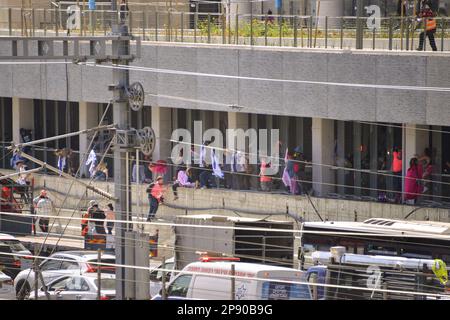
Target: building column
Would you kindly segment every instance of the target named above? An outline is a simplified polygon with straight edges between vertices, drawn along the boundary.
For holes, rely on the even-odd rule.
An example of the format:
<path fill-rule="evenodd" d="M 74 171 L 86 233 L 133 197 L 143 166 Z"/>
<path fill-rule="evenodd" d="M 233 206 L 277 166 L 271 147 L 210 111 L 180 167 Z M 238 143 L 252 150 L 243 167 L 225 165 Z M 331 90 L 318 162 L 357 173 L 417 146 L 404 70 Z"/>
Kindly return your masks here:
<path fill-rule="evenodd" d="M 437 183 L 432 184 L 433 190 L 433 200 L 440 201 L 444 200 L 440 197 L 442 194 L 442 175 L 441 177 L 442 169 L 442 137 L 443 133 L 439 131 L 443 130 L 441 126 L 434 126 L 431 128 L 437 131 L 437 132 L 432 132 L 432 159 L 434 155 L 433 168 L 433 173 L 438 175 L 434 175 L 430 178 Z"/>
<path fill-rule="evenodd" d="M 338 167 L 345 167 L 345 162 L 346 157 L 345 152 L 345 121 L 337 121 L 337 159 L 336 163 Z M 346 172 L 344 169 L 337 169 L 337 177 L 338 185 L 337 189 L 339 194 L 343 195 L 345 194 Z"/>
<path fill-rule="evenodd" d="M 153 161 L 162 160 L 169 161 L 171 156 L 171 149 L 172 143 L 170 143 L 171 136 L 172 132 L 172 128 L 171 109 L 164 107 L 157 107 L 151 106 L 152 114 L 152 127 L 155 133 L 156 137 L 156 143 L 152 158 Z"/>
<path fill-rule="evenodd" d="M 406 124 L 403 130 L 404 147 L 403 148 L 403 172 L 406 173 L 409 167 L 409 163 L 410 159 L 416 155 L 422 155 L 425 149 L 430 146 L 429 143 L 429 131 L 420 129 L 427 129 L 427 126 L 410 124 Z"/>
<path fill-rule="evenodd" d="M 20 129 L 22 128 L 26 129 L 30 129 L 34 131 L 34 112 L 33 101 L 32 99 L 28 99 L 13 97 L 12 102 L 12 127 L 13 139 L 14 143 L 21 143 Z"/>
<path fill-rule="evenodd" d="M 327 185 L 335 183 L 335 175 L 331 168 L 323 165 L 334 165 L 334 156 L 333 152 L 334 148 L 334 121 L 326 119 L 314 118 L 312 120 L 312 153 L 313 171 L 312 175 L 313 189 L 316 195 L 321 196 L 325 196 L 334 190 L 334 185 Z"/>
<path fill-rule="evenodd" d="M 403 128 L 403 151 L 402 156 L 403 160 L 402 165 L 403 169 L 402 190 L 404 195 L 405 178 L 409 165 L 410 159 L 417 155 L 421 156 L 426 148 L 430 146 L 429 143 L 429 131 L 420 129 L 427 129 L 427 126 L 410 124 L 405 124 Z"/>
<path fill-rule="evenodd" d="M 237 129 L 242 128 L 240 129 L 247 130 L 248 128 L 249 120 L 249 115 L 244 113 L 232 112 L 228 112 L 228 128 L 231 129 Z"/>
<path fill-rule="evenodd" d="M 97 118 L 98 120 L 98 103 L 83 102 L 79 102 L 79 131 L 84 130 L 98 126 Z M 81 166 L 80 171 L 81 176 L 89 177 L 88 168 L 84 163 L 86 162 L 87 154 L 91 151 L 88 148 L 90 144 L 90 140 L 87 134 L 81 134 L 79 137 L 79 157 Z"/>

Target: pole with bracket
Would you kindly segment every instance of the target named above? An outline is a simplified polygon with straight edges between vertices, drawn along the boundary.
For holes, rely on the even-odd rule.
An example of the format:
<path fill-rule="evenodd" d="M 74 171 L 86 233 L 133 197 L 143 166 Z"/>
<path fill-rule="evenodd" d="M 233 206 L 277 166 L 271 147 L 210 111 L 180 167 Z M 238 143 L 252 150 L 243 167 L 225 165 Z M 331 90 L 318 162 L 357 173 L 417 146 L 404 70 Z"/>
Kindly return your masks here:
<path fill-rule="evenodd" d="M 129 197 L 130 190 L 123 187 L 127 185 L 128 181 L 126 181 L 127 174 L 126 170 L 127 166 L 126 160 L 128 152 L 127 150 L 116 145 L 114 148 L 114 159 L 115 205 L 117 215 L 119 220 L 124 221 L 128 220 L 127 211 L 128 206 L 127 201 Z M 129 120 L 128 103 L 126 97 L 126 89 L 129 85 L 129 71 L 115 68 L 112 73 L 114 86 L 113 91 L 113 122 L 117 125 L 118 129 L 125 130 L 129 127 Z M 127 225 L 122 222 L 117 222 L 115 225 L 115 246 L 116 264 L 121 265 L 126 265 L 125 254 L 125 237 L 127 230 Z M 129 55 L 130 47 L 130 40 L 115 40 L 112 44 L 113 55 L 119 58 L 112 60 L 113 64 L 128 65 L 129 61 L 121 57 Z M 131 287 L 124 284 L 126 280 L 124 267 L 116 267 L 116 299 L 123 300 L 127 297 L 132 296 L 130 292 L 126 292 L 126 287 Z M 113 14 L 112 29 L 113 35 L 124 36 L 128 35 L 128 27 L 125 21 L 118 21 L 118 16 Z M 117 11 L 117 0 L 111 0 L 112 11 Z"/>

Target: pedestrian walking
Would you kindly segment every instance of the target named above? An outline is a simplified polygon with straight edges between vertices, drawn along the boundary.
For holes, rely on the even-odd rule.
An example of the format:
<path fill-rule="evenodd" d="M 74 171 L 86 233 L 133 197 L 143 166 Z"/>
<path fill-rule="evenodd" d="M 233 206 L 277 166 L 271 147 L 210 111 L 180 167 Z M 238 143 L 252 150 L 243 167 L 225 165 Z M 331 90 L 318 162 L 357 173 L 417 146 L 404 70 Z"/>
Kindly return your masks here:
<path fill-rule="evenodd" d="M 417 50 L 421 51 L 423 50 L 425 38 L 428 37 L 431 46 L 433 51 L 437 51 L 437 47 L 435 41 L 435 36 L 437 24 L 434 18 L 434 14 L 429 5 L 424 5 L 424 7 L 419 14 L 419 21 L 424 21 L 422 22 L 426 25 L 421 28 L 426 30 L 421 32 L 419 38 L 419 46 Z"/>
<path fill-rule="evenodd" d="M 112 235 L 112 230 L 114 226 L 115 215 L 114 210 L 112 203 L 109 203 L 107 206 L 105 213 L 106 217 L 106 223 L 108 234 Z"/>
<path fill-rule="evenodd" d="M 272 188 L 272 177 L 266 174 L 266 172 L 271 166 L 270 162 L 265 157 L 261 160 L 260 175 L 260 183 L 262 191 L 270 192 Z"/>
<path fill-rule="evenodd" d="M 52 200 L 48 197 L 46 189 L 42 189 L 39 196 L 33 199 L 33 203 L 37 217 L 38 224 L 42 232 L 49 232 L 49 223 L 50 219 L 49 216 L 51 216 L 55 210 Z"/>
<path fill-rule="evenodd" d="M 392 156 L 392 165 L 391 169 L 393 176 L 394 174 L 393 182 L 393 186 L 395 193 L 395 201 L 396 203 L 400 203 L 402 187 L 402 152 L 401 148 L 395 148 L 393 149 Z"/>
<path fill-rule="evenodd" d="M 126 4 L 126 0 L 122 0 L 120 6 L 120 20 L 123 24 L 124 23 L 128 16 L 129 8 L 127 2 Z"/>
<path fill-rule="evenodd" d="M 104 226 L 106 216 L 104 211 L 99 208 L 99 204 L 96 202 L 92 205 L 91 212 L 91 218 L 96 220 L 94 221 L 95 231 L 98 234 L 106 234 L 106 232 Z"/>
<path fill-rule="evenodd" d="M 155 183 L 150 184 L 150 185 L 147 189 L 149 201 L 149 207 L 150 205 L 149 214 L 147 220 L 149 222 L 153 219 L 154 219 L 158 209 L 159 205 L 163 203 L 164 201 L 163 194 L 164 190 L 163 183 L 163 178 L 162 176 L 158 176 Z"/>

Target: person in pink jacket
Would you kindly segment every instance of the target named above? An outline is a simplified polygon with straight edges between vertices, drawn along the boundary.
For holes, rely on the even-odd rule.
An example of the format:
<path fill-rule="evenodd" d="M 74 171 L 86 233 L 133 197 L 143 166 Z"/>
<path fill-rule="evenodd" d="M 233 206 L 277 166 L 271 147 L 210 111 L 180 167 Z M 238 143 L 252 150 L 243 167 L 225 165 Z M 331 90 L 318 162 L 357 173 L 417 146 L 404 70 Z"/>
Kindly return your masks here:
<path fill-rule="evenodd" d="M 422 179 L 422 167 L 418 165 L 418 159 L 415 157 L 410 159 L 410 166 L 407 171 L 405 179 L 405 196 L 404 198 L 406 203 L 411 204 L 415 204 L 419 195 L 422 191 L 422 188 L 419 183 L 419 180 Z"/>

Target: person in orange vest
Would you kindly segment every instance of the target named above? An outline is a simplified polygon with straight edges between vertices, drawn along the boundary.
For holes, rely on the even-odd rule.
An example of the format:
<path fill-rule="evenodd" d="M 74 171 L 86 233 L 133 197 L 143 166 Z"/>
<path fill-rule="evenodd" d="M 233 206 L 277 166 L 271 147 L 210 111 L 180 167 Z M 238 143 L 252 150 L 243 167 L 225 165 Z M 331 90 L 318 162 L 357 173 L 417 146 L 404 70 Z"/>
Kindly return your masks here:
<path fill-rule="evenodd" d="M 437 25 L 435 20 L 433 11 L 430 9 L 429 5 L 425 4 L 419 15 L 420 20 L 418 21 L 423 20 L 426 26 L 422 27 L 422 31 L 425 28 L 425 31 L 420 32 L 419 44 L 419 48 L 418 46 L 417 50 L 422 51 L 424 46 L 424 42 L 426 35 L 429 39 L 429 41 L 433 51 L 437 51 L 437 47 L 435 42 L 434 33 L 435 35 Z"/>
<path fill-rule="evenodd" d="M 261 189 L 264 191 L 270 192 L 271 191 L 272 183 L 272 177 L 266 175 L 266 171 L 269 167 L 270 169 L 270 164 L 265 157 L 261 160 L 260 175 L 260 179 Z"/>
<path fill-rule="evenodd" d="M 395 196 L 396 203 L 399 203 L 401 198 L 402 186 L 402 152 L 401 148 L 394 148 L 392 154 L 392 165 L 391 170 L 394 176 L 393 181 L 394 192 L 395 191 L 396 191 Z"/>

